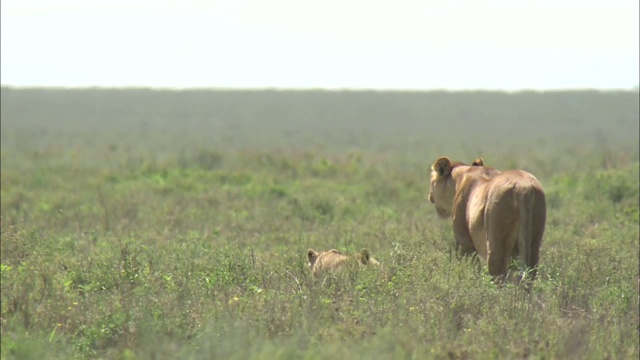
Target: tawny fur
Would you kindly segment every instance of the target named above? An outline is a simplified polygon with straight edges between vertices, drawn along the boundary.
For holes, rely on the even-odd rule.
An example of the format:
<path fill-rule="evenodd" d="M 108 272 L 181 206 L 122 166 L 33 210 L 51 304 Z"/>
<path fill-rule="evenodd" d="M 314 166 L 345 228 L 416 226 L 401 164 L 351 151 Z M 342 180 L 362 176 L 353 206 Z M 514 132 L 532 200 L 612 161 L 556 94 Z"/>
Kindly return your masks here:
<path fill-rule="evenodd" d="M 441 157 L 434 162 L 431 168 L 431 177 L 429 199 L 435 206 L 438 214 L 441 218 L 451 218 L 453 222 L 453 230 L 456 243 L 463 255 L 477 253 L 486 261 L 490 274 L 496 278 L 503 279 L 507 273 L 512 259 L 518 259 L 520 265 L 530 269 L 530 280 L 535 279 L 540 249 L 546 221 L 546 204 L 544 191 L 539 181 L 530 173 L 520 170 L 510 170 L 502 172 L 486 166 L 480 157 L 470 165 L 453 163 L 446 157 Z"/>
<path fill-rule="evenodd" d="M 369 252 L 367 249 L 363 249 L 358 253 L 352 256 L 342 254 L 335 249 L 333 249 L 326 251 L 317 252 L 312 249 L 307 250 L 308 263 L 309 269 L 314 277 L 317 277 L 326 272 L 335 270 L 342 267 L 352 261 L 356 261 L 364 265 L 379 265 L 379 262 L 375 259 L 371 257 Z"/>

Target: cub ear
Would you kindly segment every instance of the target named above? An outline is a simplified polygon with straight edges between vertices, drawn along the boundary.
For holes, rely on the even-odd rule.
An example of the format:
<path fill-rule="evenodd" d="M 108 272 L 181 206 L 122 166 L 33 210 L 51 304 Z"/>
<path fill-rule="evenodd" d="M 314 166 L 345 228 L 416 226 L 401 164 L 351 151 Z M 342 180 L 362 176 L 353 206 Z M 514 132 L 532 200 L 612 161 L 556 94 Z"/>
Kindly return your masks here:
<path fill-rule="evenodd" d="M 357 255 L 358 260 L 363 264 L 368 264 L 370 260 L 370 254 L 368 250 L 369 249 L 363 248 Z"/>
<path fill-rule="evenodd" d="M 432 166 L 432 170 L 437 172 L 440 176 L 447 176 L 451 173 L 452 169 L 451 160 L 447 157 L 440 157 L 440 158 L 436 160 L 434 164 Z"/>
<path fill-rule="evenodd" d="M 482 157 L 478 157 L 472 164 L 472 166 L 484 166 L 484 162 Z"/>
<path fill-rule="evenodd" d="M 308 249 L 307 254 L 310 267 L 311 266 L 314 264 L 318 257 L 318 253 L 314 250 L 312 249 Z"/>

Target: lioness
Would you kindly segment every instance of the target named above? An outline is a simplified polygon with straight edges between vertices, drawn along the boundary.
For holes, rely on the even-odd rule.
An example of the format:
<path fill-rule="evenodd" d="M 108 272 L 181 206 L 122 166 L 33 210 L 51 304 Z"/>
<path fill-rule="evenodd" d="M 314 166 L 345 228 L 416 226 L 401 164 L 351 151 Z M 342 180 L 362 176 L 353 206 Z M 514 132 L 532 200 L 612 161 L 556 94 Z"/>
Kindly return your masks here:
<path fill-rule="evenodd" d="M 379 262 L 375 259 L 371 257 L 369 252 L 367 249 L 363 249 L 358 253 L 353 256 L 350 256 L 342 254 L 335 249 L 327 251 L 316 252 L 314 249 L 308 249 L 307 253 L 309 269 L 314 277 L 318 277 L 321 273 L 341 267 L 354 259 L 360 263 L 366 265 L 370 264 L 379 265 Z"/>
<path fill-rule="evenodd" d="M 486 262 L 490 274 L 500 282 L 505 278 L 512 259 L 518 258 L 520 263 L 530 270 L 530 281 L 535 279 L 539 257 L 539 251 L 545 227 L 546 215 L 546 204 L 544 191 L 539 181 L 530 173 L 520 170 L 499 171 L 486 166 L 480 157 L 471 166 L 456 162 L 452 163 L 448 157 L 441 157 L 435 161 L 431 167 L 429 201 L 435 205 L 438 215 L 442 218 L 452 218 L 455 241 L 460 251 L 464 254 L 478 253 Z"/>

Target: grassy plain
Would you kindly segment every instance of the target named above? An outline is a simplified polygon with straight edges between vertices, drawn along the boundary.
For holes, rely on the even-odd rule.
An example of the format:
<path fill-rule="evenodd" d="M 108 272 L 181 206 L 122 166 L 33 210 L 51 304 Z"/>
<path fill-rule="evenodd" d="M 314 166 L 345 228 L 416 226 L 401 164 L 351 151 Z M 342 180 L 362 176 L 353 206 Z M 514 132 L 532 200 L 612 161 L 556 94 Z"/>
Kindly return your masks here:
<path fill-rule="evenodd" d="M 1 89 L 1 354 L 3 359 L 78 358 L 138 359 L 409 358 L 513 358 L 638 359 L 639 330 L 639 125 L 637 92 L 446 92 L 198 91 Z M 469 162 L 479 156 L 498 169 L 523 168 L 539 177 L 547 192 L 548 218 L 538 278 L 530 297 L 514 286 L 498 289 L 470 261 L 454 256 L 451 226 L 427 202 L 429 164 L 441 154 Z M 381 269 L 361 268 L 316 283 L 309 277 L 305 256 L 307 248 L 353 252 L 366 246 L 383 265 Z"/>

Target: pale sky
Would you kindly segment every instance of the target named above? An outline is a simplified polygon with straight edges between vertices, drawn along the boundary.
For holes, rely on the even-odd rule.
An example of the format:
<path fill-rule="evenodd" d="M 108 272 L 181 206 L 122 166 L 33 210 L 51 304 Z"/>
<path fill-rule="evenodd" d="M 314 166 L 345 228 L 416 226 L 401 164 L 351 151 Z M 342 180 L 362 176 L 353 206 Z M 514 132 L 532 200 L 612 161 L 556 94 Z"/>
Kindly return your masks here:
<path fill-rule="evenodd" d="M 46 86 L 155 87 L 383 89 L 539 89 L 631 89 L 639 84 L 639 0 L 569 0 L 383 1 L 327 0 L 321 1 L 243 0 L 94 0 L 57 1 L 35 0 L 1 0 L 1 84 L 17 86 Z"/>

